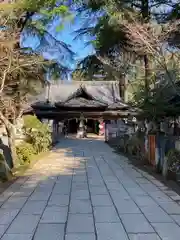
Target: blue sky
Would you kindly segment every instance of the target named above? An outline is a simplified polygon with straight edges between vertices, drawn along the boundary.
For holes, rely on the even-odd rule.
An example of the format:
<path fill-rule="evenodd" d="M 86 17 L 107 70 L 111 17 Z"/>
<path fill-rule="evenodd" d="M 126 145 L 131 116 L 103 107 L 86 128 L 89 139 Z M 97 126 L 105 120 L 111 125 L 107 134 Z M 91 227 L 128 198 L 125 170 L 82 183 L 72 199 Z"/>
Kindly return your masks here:
<path fill-rule="evenodd" d="M 58 20 L 54 20 L 53 23 L 48 26 L 48 32 L 55 38 L 70 45 L 73 52 L 75 52 L 75 60 L 77 61 L 73 62 L 69 61 L 68 57 L 64 58 L 63 50 L 61 51 L 54 46 L 52 41 L 51 40 L 50 41 L 48 36 L 46 36 L 46 40 L 50 43 L 48 47 L 46 43 L 46 48 L 43 52 L 43 56 L 48 59 L 54 59 L 58 61 L 62 64 L 70 67 L 71 68 L 75 68 L 75 64 L 78 60 L 83 58 L 87 56 L 88 55 L 93 53 L 93 47 L 91 46 L 87 46 L 86 43 L 88 39 L 84 37 L 80 39 L 74 39 L 76 35 L 75 35 L 74 31 L 78 30 L 82 25 L 85 20 L 87 20 L 82 17 L 78 17 L 72 22 L 70 21 L 65 23 L 63 30 L 59 31 L 56 31 L 56 27 L 59 22 L 59 18 Z M 39 47 L 41 47 L 39 39 L 36 35 L 32 36 L 32 34 L 23 34 L 21 37 L 23 47 L 29 47 L 35 50 Z"/>
<path fill-rule="evenodd" d="M 89 40 L 85 37 L 84 37 L 80 39 L 74 39 L 76 35 L 74 32 L 75 31 L 79 29 L 82 23 L 81 20 L 83 19 L 79 18 L 79 19 L 74 22 L 75 23 L 69 22 L 68 21 L 65 25 L 63 30 L 57 33 L 52 25 L 52 30 L 48 30 L 53 34 L 55 31 L 56 39 L 58 39 L 65 42 L 67 44 L 71 45 L 71 49 L 76 53 L 75 58 L 76 60 L 81 59 L 87 56 L 88 55 L 93 53 L 93 49 L 92 46 L 87 46 L 86 43 Z"/>

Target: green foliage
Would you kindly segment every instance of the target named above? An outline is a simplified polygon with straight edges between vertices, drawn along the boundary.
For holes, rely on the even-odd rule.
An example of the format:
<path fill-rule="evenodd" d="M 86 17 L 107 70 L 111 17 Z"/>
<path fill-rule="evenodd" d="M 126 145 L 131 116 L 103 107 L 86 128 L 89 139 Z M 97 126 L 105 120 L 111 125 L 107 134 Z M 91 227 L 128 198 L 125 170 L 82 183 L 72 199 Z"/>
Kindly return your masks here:
<path fill-rule="evenodd" d="M 79 67 L 74 71 L 73 70 L 72 76 L 74 80 L 85 80 L 83 81 L 90 80 L 94 80 L 96 75 L 98 75 L 104 77 L 108 74 L 104 71 L 102 62 L 95 56 L 97 55 L 89 55 L 81 61 L 80 60 L 77 66 Z"/>
<path fill-rule="evenodd" d="M 51 133 L 49 128 L 47 124 L 44 124 L 39 121 L 36 116 L 28 116 L 28 115 L 23 117 L 24 121 L 24 132 L 26 136 L 26 140 L 22 143 L 16 147 L 17 156 L 18 162 L 20 165 L 24 165 L 26 163 L 30 163 L 32 159 L 36 155 L 42 152 L 48 151 L 50 147 L 52 142 L 51 137 Z"/>
<path fill-rule="evenodd" d="M 180 164 L 180 152 L 178 150 L 174 149 L 173 149 L 169 151 L 167 155 L 168 161 L 168 169 L 173 172 L 177 172 L 179 170 Z"/>
<path fill-rule="evenodd" d="M 24 117 L 23 115 L 24 127 L 26 130 L 29 129 L 34 129 L 32 128 L 38 129 L 40 128 L 42 123 L 41 123 L 35 115 L 34 116 L 30 115 L 25 115 Z"/>
<path fill-rule="evenodd" d="M 4 161 L 4 156 L 0 151 L 0 162 Z"/>
<path fill-rule="evenodd" d="M 48 150 L 51 145 L 52 141 L 51 140 L 51 135 L 49 130 L 47 126 L 43 125 L 42 126 L 42 127 L 33 131 L 28 132 L 27 134 L 28 138 L 28 142 L 32 144 L 36 152 L 37 153 L 44 152 Z"/>
<path fill-rule="evenodd" d="M 48 61 L 44 67 L 45 67 L 45 71 L 49 73 L 51 78 L 51 79 L 56 80 L 57 80 L 61 77 L 66 77 L 66 78 L 68 77 L 68 73 L 71 71 L 70 68 L 67 67 L 60 64 L 61 63 L 57 63 L 54 61 Z M 73 59 L 74 54 L 69 48 L 69 50 L 67 49 L 69 53 L 72 57 Z M 57 27 L 60 28 L 60 26 Z M 65 45 L 64 47 L 66 47 Z M 57 29 L 56 30 L 57 32 Z"/>
<path fill-rule="evenodd" d="M 144 156 L 145 158 L 144 145 L 144 135 L 143 137 L 138 135 L 132 135 L 134 136 L 130 137 L 126 143 L 126 147 L 127 151 L 130 155 L 132 155 L 136 156 L 139 160 L 143 160 Z"/>
<path fill-rule="evenodd" d="M 169 66 L 166 66 L 167 62 L 164 58 L 164 54 L 162 54 L 162 62 L 159 56 L 155 55 L 154 54 L 152 59 L 152 54 L 148 53 L 144 50 L 142 55 L 142 50 L 137 43 L 127 37 L 129 33 L 124 26 L 131 22 L 131 26 L 135 26 L 137 22 L 143 25 L 143 24 L 148 22 L 154 31 L 155 29 L 152 19 L 156 19 L 158 20 L 156 25 L 157 29 L 163 29 L 164 23 L 174 19 L 179 19 L 180 15 L 179 4 L 168 0 L 157 0 L 153 1 L 147 0 L 146 1 L 142 0 L 137 1 L 129 0 L 90 0 L 85 3 L 82 0 L 82 9 L 89 10 L 90 18 L 92 13 L 92 21 L 94 21 L 94 16 L 98 17 L 95 26 L 91 27 L 88 23 L 87 28 L 83 28 L 78 31 L 77 30 L 78 36 L 87 35 L 93 36 L 96 40 L 90 41 L 94 46 L 97 54 L 108 59 L 111 66 L 110 70 L 112 75 L 111 79 L 115 78 L 121 80 L 117 72 L 123 72 L 128 80 L 128 83 L 126 89 L 130 90 L 131 100 L 144 110 L 151 116 L 158 115 L 158 112 L 162 114 L 167 109 L 162 108 L 165 102 L 155 94 L 148 96 L 149 90 L 153 87 L 155 82 L 159 80 L 157 75 L 160 75 L 160 71 L 167 75 L 169 83 L 173 81 L 169 74 L 170 70 Z M 79 73 L 86 74 L 86 78 L 94 73 L 97 74 L 99 69 L 94 65 L 85 61 L 88 63 L 80 69 L 79 68 L 73 73 Z M 172 45 L 177 47 L 179 44 L 179 34 L 173 34 L 177 37 L 172 40 Z M 106 72 L 106 66 L 105 64 L 101 66 L 104 68 L 104 72 Z M 165 9 L 162 14 L 161 8 Z M 156 11 L 153 10 L 156 5 Z M 143 58 L 146 54 L 146 60 Z M 120 68 L 122 64 L 124 68 Z M 173 65 L 173 71 L 175 68 Z"/>
<path fill-rule="evenodd" d="M 30 162 L 33 156 L 40 153 L 48 150 L 51 145 L 51 133 L 49 128 L 47 124 L 44 124 L 39 121 L 36 116 L 35 116 L 28 115 L 23 117 L 24 123 L 24 131 L 26 135 L 26 142 L 23 143 L 17 146 L 16 149 L 19 162 L 22 164 L 26 162 Z"/>
<path fill-rule="evenodd" d="M 37 118 L 36 116 L 25 116 L 24 119 L 24 127 L 26 134 L 28 143 L 32 144 L 32 145 L 36 152 L 37 153 L 43 152 L 48 150 L 52 143 L 51 134 L 50 130 L 48 125 L 40 122 Z"/>
<path fill-rule="evenodd" d="M 47 25 L 55 18 L 60 17 L 59 20 L 58 26 L 56 27 L 59 31 L 63 29 L 64 22 L 68 20 L 68 21 L 72 19 L 72 13 L 70 12 L 68 7 L 63 4 L 57 5 L 55 0 L 40 0 L 38 1 L 34 0 L 28 1 L 30 0 L 23 0 L 22 10 L 23 9 L 29 12 L 37 12 L 41 14 L 41 18 L 39 18 L 35 20 L 28 19 L 27 26 L 32 27 L 35 29 L 33 30 L 37 30 L 40 35 L 44 35 L 42 34 L 47 33 Z"/>
<path fill-rule="evenodd" d="M 17 157 L 20 164 L 29 163 L 30 163 L 30 162 L 32 158 L 36 153 L 32 144 L 25 142 L 21 144 L 16 147 Z"/>

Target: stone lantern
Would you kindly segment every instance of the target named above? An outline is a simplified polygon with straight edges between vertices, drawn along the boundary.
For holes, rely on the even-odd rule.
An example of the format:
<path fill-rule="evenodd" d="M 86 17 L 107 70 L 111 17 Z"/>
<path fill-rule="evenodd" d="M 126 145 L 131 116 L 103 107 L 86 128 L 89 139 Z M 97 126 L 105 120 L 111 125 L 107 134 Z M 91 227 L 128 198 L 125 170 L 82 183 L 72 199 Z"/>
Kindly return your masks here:
<path fill-rule="evenodd" d="M 83 113 L 81 113 L 80 118 L 79 129 L 78 127 L 77 136 L 79 138 L 84 138 L 86 134 L 85 131 L 85 124 L 84 123 L 85 119 Z"/>

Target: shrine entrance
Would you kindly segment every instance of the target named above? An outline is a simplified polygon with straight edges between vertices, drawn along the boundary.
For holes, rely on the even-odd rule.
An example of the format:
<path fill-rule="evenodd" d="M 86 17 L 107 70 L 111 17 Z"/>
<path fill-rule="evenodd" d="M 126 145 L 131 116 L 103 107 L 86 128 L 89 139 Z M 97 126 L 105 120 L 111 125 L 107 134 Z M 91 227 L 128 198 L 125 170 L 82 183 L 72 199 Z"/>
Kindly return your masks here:
<path fill-rule="evenodd" d="M 87 133 L 90 133 L 99 134 L 99 121 L 95 119 L 86 119 L 88 120 L 84 120 L 84 124 L 87 128 Z M 78 130 L 80 122 L 80 119 L 78 119 L 72 118 L 74 119 L 70 119 L 65 121 L 65 125 L 66 125 L 68 129 L 68 133 L 72 134 L 76 134 Z"/>
<path fill-rule="evenodd" d="M 78 82 L 51 84 L 46 85 L 46 90 L 47 96 L 44 92 L 40 97 L 39 100 L 32 104 L 31 105 L 32 110 L 31 111 L 32 114 L 36 114 L 40 119 L 46 119 L 54 121 L 52 125 L 53 138 L 57 139 L 62 132 L 67 129 L 68 133 L 76 134 L 77 138 L 84 138 L 89 134 L 94 133 L 102 136 L 105 135 L 105 131 L 106 127 L 105 121 L 113 119 L 118 119 L 128 115 L 134 114 L 134 111 L 128 104 L 124 103 L 120 97 L 119 90 L 119 85 L 115 82 L 107 81 L 109 82 L 104 82 L 98 81 L 93 83 L 92 81 L 90 82 Z M 59 128 L 59 122 L 65 123 L 65 128 Z"/>
<path fill-rule="evenodd" d="M 71 120 L 66 120 L 65 123 L 66 127 L 67 125 L 68 133 L 74 134 L 77 133 L 78 125 L 79 124 L 77 120 L 75 119 L 69 119 Z"/>

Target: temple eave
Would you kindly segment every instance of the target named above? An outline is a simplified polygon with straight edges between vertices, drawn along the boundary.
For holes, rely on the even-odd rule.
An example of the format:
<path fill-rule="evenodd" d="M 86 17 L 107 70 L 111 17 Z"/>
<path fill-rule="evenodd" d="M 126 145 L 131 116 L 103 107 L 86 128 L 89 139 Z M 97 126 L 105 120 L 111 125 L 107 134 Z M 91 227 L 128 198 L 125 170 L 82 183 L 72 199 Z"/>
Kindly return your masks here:
<path fill-rule="evenodd" d="M 74 118 L 78 118 L 81 116 L 82 112 L 82 111 L 52 111 L 39 111 L 39 110 L 34 112 L 36 115 L 42 118 L 57 119 L 63 119 Z M 130 111 L 101 111 L 97 112 L 93 111 L 85 112 L 83 111 L 83 114 L 85 118 L 97 118 L 95 119 L 102 117 L 105 119 L 109 119 L 109 118 L 113 119 L 117 119 L 121 117 L 126 117 L 129 115 L 136 115 Z"/>

